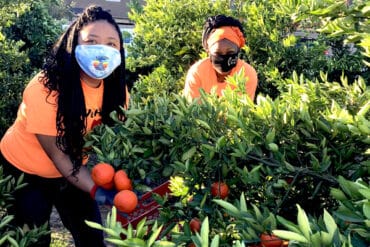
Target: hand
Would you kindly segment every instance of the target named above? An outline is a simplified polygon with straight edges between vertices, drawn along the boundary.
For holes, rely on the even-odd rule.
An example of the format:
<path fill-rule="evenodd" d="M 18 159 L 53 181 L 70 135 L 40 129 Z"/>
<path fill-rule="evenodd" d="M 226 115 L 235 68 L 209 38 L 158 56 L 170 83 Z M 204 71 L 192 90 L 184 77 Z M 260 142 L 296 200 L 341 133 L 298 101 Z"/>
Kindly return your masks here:
<path fill-rule="evenodd" d="M 100 205 L 108 205 L 112 206 L 113 204 L 114 197 L 117 193 L 117 191 L 115 189 L 109 190 L 103 188 L 96 185 L 94 185 L 90 192 L 91 197 Z"/>

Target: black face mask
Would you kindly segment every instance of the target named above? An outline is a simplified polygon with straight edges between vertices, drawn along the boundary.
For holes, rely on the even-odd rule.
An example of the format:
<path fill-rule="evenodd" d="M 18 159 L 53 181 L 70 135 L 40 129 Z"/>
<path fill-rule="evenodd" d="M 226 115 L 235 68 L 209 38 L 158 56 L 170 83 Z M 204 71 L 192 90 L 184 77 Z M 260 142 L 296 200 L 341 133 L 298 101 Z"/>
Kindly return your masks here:
<path fill-rule="evenodd" d="M 221 71 L 223 72 L 227 72 L 229 71 L 236 66 L 238 58 L 238 53 L 233 53 L 235 54 L 217 55 L 210 55 L 210 58 L 213 65 L 216 69 Z"/>

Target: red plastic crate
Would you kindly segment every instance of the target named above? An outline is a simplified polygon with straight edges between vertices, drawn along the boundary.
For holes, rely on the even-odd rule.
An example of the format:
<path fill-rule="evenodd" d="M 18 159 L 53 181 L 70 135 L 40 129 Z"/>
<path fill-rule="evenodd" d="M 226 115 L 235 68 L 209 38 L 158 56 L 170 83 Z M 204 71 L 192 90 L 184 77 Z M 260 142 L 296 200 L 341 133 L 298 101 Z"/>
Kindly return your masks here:
<path fill-rule="evenodd" d="M 127 227 L 131 223 L 132 226 L 136 227 L 136 226 L 145 216 L 149 220 L 155 220 L 159 215 L 159 209 L 160 205 L 152 198 L 152 194 L 155 193 L 162 196 L 170 192 L 169 187 L 169 181 L 166 182 L 156 187 L 150 191 L 142 195 L 139 199 L 138 204 L 135 210 L 131 214 L 126 214 L 121 212 L 117 213 L 117 221 L 121 222 L 123 227 Z"/>

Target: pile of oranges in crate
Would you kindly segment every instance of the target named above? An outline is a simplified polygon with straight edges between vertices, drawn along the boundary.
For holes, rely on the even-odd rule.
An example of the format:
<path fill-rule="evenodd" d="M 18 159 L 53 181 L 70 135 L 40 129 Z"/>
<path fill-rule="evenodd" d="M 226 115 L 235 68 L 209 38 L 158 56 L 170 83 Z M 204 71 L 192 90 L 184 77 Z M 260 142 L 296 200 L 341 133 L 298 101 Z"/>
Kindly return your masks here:
<path fill-rule="evenodd" d="M 126 227 L 130 223 L 135 226 L 145 217 L 149 220 L 155 220 L 159 215 L 159 209 L 160 205 L 152 198 L 153 193 L 163 196 L 170 192 L 168 185 L 170 184 L 168 180 L 149 191 L 138 197 L 136 193 L 133 190 L 132 181 L 124 170 L 115 171 L 114 167 L 107 163 L 99 163 L 94 165 L 91 171 L 91 176 L 96 185 L 100 186 L 105 189 L 115 189 L 119 192 L 115 196 L 113 202 L 119 213 L 117 215 L 117 220 L 122 223 L 122 227 Z"/>
<path fill-rule="evenodd" d="M 120 211 L 124 213 L 130 213 L 134 211 L 138 204 L 138 198 L 135 192 L 133 191 L 132 182 L 125 171 L 121 170 L 115 171 L 114 167 L 107 163 L 99 163 L 92 167 L 91 176 L 96 185 L 108 190 L 115 189 L 119 192 L 115 196 L 113 202 L 115 207 Z"/>

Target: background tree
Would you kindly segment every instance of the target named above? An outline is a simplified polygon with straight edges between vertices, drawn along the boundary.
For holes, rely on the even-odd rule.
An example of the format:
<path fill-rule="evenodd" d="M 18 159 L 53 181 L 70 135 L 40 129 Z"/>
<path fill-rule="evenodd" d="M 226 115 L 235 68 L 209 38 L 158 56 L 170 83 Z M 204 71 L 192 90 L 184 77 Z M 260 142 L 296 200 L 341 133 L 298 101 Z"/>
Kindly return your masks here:
<path fill-rule="evenodd" d="M 238 0 L 192 1 L 148 0 L 143 8 L 132 7 L 129 17 L 135 22 L 134 38 L 132 47 L 128 47 L 129 55 L 127 62 L 129 70 L 134 71 L 141 75 L 135 84 L 145 84 L 139 88 L 146 88 L 151 81 L 158 81 L 156 68 L 162 67 L 161 71 L 168 71 L 173 77 L 167 82 L 165 93 L 176 92 L 183 87 L 185 74 L 190 65 L 201 57 L 205 56 L 205 52 L 201 46 L 201 36 L 203 23 L 208 16 L 222 13 L 227 15 L 231 15 L 241 20 L 245 30 L 247 41 L 241 57 L 253 65 L 258 72 L 259 80 L 258 92 L 276 97 L 278 93 L 275 77 L 289 78 L 294 71 L 311 79 L 319 76 L 321 70 L 328 73 L 333 78 L 340 78 L 341 74 L 348 75 L 351 81 L 359 75 L 368 75 L 368 69 L 362 64 L 363 55 L 360 51 L 344 48 L 343 43 L 344 38 L 334 40 L 324 33 L 320 34 L 314 30 L 322 25 L 320 21 L 315 15 L 309 15 L 308 12 L 313 9 L 329 6 L 332 1 L 325 1 L 318 3 L 308 0 L 295 1 L 281 0 L 266 1 L 258 0 L 250 1 Z M 327 53 L 331 45 L 333 48 L 329 57 Z M 150 95 L 157 90 L 149 90 Z M 149 73 L 156 70 L 154 76 Z M 164 91 L 161 86 L 158 91 Z M 343 0 L 341 5 L 346 6 Z M 299 14 L 301 18 L 297 18 Z"/>
<path fill-rule="evenodd" d="M 56 6 L 63 6 L 61 0 L 51 0 L 43 1 L 39 0 L 23 1 L 12 1 L 0 0 L 0 13 L 2 17 L 0 21 L 0 81 L 1 85 L 0 92 L 0 135 L 2 136 L 4 132 L 12 122 L 16 116 L 17 108 L 20 102 L 20 97 L 24 87 L 32 75 L 40 69 L 44 56 L 62 29 L 61 22 L 51 17 L 48 10 Z"/>
<path fill-rule="evenodd" d="M 62 1 L 58 0 L 50 0 L 46 1 L 32 1 L 28 2 L 27 11 L 18 16 L 10 26 L 3 31 L 9 40 L 22 41 L 23 43 L 19 50 L 26 52 L 30 60 L 31 67 L 36 68 L 40 68 L 43 63 L 43 59 L 48 51 L 51 47 L 62 30 L 62 25 L 69 13 L 62 9 Z M 58 20 L 49 14 L 52 13 L 58 17 L 61 17 L 60 12 L 66 16 L 60 20 Z M 56 7 L 60 5 L 59 9 Z"/>

